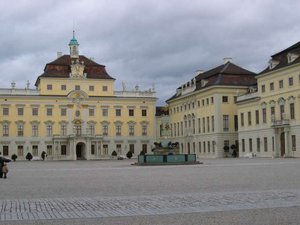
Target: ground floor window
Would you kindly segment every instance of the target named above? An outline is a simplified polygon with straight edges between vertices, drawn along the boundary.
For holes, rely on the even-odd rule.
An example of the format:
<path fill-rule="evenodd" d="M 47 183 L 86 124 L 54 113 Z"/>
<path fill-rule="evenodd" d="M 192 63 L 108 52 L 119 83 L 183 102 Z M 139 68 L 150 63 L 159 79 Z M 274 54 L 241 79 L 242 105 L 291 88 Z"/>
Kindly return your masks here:
<path fill-rule="evenodd" d="M 47 155 L 52 155 L 52 145 L 47 145 Z"/>
<path fill-rule="evenodd" d="M 93 143 L 91 146 L 91 155 L 95 155 L 95 145 Z"/>
<path fill-rule="evenodd" d="M 116 149 L 118 154 L 120 155 L 121 153 L 121 144 L 116 144 Z"/>
<path fill-rule="evenodd" d="M 61 145 L 61 155 L 66 155 L 67 153 L 67 146 L 65 145 Z"/>
<path fill-rule="evenodd" d="M 253 151 L 252 138 L 250 138 L 249 141 L 249 152 L 252 152 Z"/>
<path fill-rule="evenodd" d="M 8 156 L 9 154 L 9 147 L 7 146 L 3 146 L 3 154 L 4 156 Z"/>
<path fill-rule="evenodd" d="M 245 139 L 242 139 L 242 152 L 245 152 Z"/>
<path fill-rule="evenodd" d="M 103 146 L 103 153 L 104 155 L 108 155 L 108 146 L 109 145 L 105 144 Z"/>
<path fill-rule="evenodd" d="M 264 137 L 264 151 L 267 152 L 268 150 L 268 146 L 267 137 Z"/>
<path fill-rule="evenodd" d="M 129 144 L 129 151 L 132 153 L 134 153 L 135 150 L 134 145 L 135 144 Z"/>
<path fill-rule="evenodd" d="M 210 153 L 210 141 L 207 142 L 208 153 Z"/>
<path fill-rule="evenodd" d="M 142 147 L 143 152 L 146 153 L 147 153 L 147 144 L 143 144 Z"/>
<path fill-rule="evenodd" d="M 18 148 L 18 156 L 23 156 L 23 147 L 24 146 L 20 145 L 16 148 Z"/>
<path fill-rule="evenodd" d="M 33 145 L 32 148 L 32 155 L 34 156 L 38 156 L 38 146 L 37 145 Z"/>
<path fill-rule="evenodd" d="M 291 136 L 292 140 L 292 151 L 296 151 L 296 135 L 293 135 Z"/>
<path fill-rule="evenodd" d="M 199 153 L 201 153 L 201 142 L 199 142 Z"/>

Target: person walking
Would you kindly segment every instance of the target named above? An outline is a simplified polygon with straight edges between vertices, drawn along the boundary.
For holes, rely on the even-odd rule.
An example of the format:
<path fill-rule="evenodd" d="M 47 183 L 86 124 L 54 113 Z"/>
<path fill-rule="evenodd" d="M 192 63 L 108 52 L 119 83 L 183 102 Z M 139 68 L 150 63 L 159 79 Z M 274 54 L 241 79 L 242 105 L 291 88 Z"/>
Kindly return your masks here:
<path fill-rule="evenodd" d="M 1 151 L 0 154 L 0 178 L 3 178 L 4 173 L 3 172 L 4 163 L 5 164 L 11 161 L 11 160 L 5 158 L 1 156 Z M 6 169 L 4 169 L 6 171 L 7 171 L 6 173 L 5 171 L 5 175 L 4 178 L 6 178 L 6 174 L 7 174 L 8 171 L 7 165 L 6 164 Z"/>
<path fill-rule="evenodd" d="M 7 178 L 8 168 L 7 164 L 5 163 L 4 163 L 2 168 L 3 178 L 6 179 Z"/>

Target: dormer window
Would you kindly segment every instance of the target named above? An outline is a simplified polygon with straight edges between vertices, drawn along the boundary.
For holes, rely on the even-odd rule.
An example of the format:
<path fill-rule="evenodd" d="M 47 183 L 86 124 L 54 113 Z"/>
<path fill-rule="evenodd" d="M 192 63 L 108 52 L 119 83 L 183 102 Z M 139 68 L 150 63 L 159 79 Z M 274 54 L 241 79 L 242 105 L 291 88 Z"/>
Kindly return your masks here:
<path fill-rule="evenodd" d="M 298 58 L 299 55 L 292 53 L 288 53 L 287 56 L 288 63 L 291 63 Z"/>
<path fill-rule="evenodd" d="M 201 87 L 203 87 L 209 82 L 207 80 L 201 80 Z"/>
<path fill-rule="evenodd" d="M 269 69 L 272 69 L 276 67 L 279 63 L 279 61 L 273 59 L 269 61 Z"/>

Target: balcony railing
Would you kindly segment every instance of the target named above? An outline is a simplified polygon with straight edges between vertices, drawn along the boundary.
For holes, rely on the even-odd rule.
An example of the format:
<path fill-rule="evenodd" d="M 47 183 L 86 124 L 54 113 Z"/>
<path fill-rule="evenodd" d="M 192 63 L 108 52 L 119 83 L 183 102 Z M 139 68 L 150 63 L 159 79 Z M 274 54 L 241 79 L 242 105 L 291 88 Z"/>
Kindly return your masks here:
<path fill-rule="evenodd" d="M 288 119 L 283 119 L 281 120 L 276 120 L 272 121 L 272 125 L 273 127 L 286 126 L 290 125 L 290 120 Z"/>

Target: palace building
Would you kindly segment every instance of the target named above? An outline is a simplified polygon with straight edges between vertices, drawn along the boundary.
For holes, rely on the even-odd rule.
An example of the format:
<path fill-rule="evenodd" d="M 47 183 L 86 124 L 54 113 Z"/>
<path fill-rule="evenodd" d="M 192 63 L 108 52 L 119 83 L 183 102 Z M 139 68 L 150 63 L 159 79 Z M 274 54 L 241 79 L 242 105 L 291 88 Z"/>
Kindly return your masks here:
<path fill-rule="evenodd" d="M 250 87 L 248 93 L 238 97 L 239 133 L 240 151 L 240 155 L 255 155 L 258 157 L 300 157 L 299 147 L 300 127 L 300 107 L 299 102 L 300 94 L 300 90 L 299 86 L 300 82 L 300 41 L 284 50 L 271 56 L 268 67 L 256 76 L 257 81 L 257 85 Z"/>
<path fill-rule="evenodd" d="M 169 108 L 170 126 L 172 142 L 179 142 L 180 153 L 194 153 L 201 157 L 215 158 L 232 155 L 233 151 L 238 152 L 239 143 L 238 142 L 238 111 L 236 102 L 238 96 L 247 92 L 249 86 L 256 83 L 255 74 L 232 63 L 229 58 L 225 58 L 223 64 L 205 72 L 201 71 L 197 72 L 195 77 L 181 86 L 176 90 L 176 94 L 167 101 Z M 224 152 L 225 147 L 228 151 Z"/>
<path fill-rule="evenodd" d="M 87 160 L 107 158 L 111 156 L 114 151 L 119 155 L 125 155 L 129 150 L 135 155 L 139 154 L 142 150 L 150 152 L 156 133 L 155 123 L 156 95 L 154 88 L 142 92 L 137 85 L 134 90 L 127 90 L 123 84 L 123 90 L 115 91 L 114 87 L 115 79 L 108 74 L 104 66 L 97 63 L 83 55 L 79 55 L 79 45 L 73 33 L 73 37 L 69 43 L 70 55 L 63 55 L 59 53 L 54 61 L 46 64 L 44 71 L 37 79 L 35 83 L 36 89 L 30 89 L 28 84 L 25 89 L 18 89 L 13 81 L 11 88 L 0 88 L 0 114 L 1 118 L 0 141 L 0 150 L 4 156 L 10 157 L 15 153 L 22 161 L 29 152 L 34 156 L 40 156 L 43 151 L 47 153 L 47 159 L 66 160 L 86 159 Z"/>

